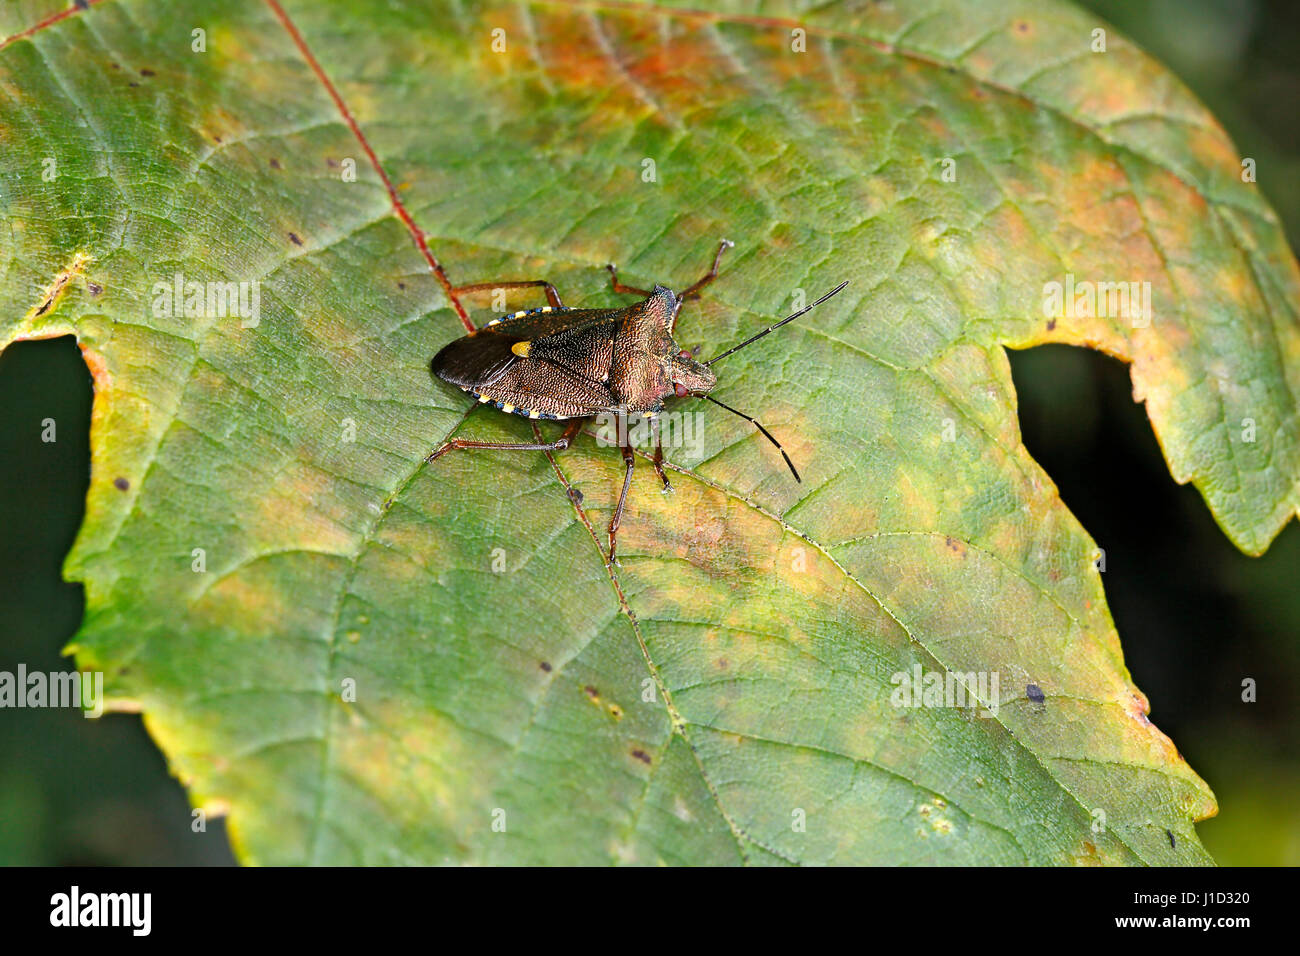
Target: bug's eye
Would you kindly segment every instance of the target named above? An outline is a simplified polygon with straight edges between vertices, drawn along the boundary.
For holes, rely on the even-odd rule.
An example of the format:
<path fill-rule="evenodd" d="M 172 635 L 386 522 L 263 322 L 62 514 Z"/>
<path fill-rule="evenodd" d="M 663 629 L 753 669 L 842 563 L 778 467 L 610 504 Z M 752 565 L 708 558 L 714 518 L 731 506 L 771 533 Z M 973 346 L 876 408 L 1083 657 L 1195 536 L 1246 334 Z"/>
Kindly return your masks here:
<path fill-rule="evenodd" d="M 683 348 L 679 353 L 679 357 L 683 359 L 689 359 L 692 357 L 691 352 Z"/>
<path fill-rule="evenodd" d="M 688 389 L 681 383 L 674 383 L 674 389 L 676 397 L 685 397 L 688 393 Z"/>

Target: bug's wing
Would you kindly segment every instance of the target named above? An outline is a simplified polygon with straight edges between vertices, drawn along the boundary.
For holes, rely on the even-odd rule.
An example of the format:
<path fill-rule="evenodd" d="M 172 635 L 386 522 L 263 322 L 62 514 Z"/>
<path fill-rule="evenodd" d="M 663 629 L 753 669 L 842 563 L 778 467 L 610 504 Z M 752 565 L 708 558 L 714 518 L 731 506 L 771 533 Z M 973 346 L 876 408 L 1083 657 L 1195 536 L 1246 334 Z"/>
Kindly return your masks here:
<path fill-rule="evenodd" d="M 479 332 L 454 340 L 439 351 L 431 363 L 431 369 L 437 376 L 450 383 L 473 390 L 486 387 L 500 377 L 518 357 L 511 352 L 512 340 L 505 336 Z"/>
<path fill-rule="evenodd" d="M 560 418 L 584 417 L 611 410 L 613 402 L 608 380 L 617 323 L 609 320 L 610 310 L 573 310 L 552 315 L 534 315 L 493 325 L 450 343 L 433 358 L 432 369 L 437 376 L 509 411 L 533 417 Z M 563 326 L 554 320 L 578 311 L 587 313 L 578 324 Z M 530 340 L 528 333 L 549 332 Z"/>

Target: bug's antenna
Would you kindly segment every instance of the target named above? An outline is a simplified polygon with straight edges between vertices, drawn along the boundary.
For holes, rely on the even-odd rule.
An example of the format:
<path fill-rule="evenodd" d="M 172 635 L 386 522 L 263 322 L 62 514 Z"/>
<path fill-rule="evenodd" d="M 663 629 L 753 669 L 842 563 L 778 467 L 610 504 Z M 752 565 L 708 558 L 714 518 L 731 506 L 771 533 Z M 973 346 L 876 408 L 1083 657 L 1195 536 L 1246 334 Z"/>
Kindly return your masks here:
<path fill-rule="evenodd" d="M 710 366 L 725 357 L 741 349 L 795 319 L 803 315 L 816 306 L 826 301 L 841 291 L 849 284 L 847 279 L 830 292 L 811 304 L 758 333 L 736 346 L 703 363 L 706 366 Z"/>
<path fill-rule="evenodd" d="M 801 483 L 801 479 L 789 456 L 781 445 L 762 424 L 753 418 L 726 404 L 706 393 L 697 393 L 697 397 L 704 398 L 750 422 L 770 441 L 779 449 L 797 482 Z"/>

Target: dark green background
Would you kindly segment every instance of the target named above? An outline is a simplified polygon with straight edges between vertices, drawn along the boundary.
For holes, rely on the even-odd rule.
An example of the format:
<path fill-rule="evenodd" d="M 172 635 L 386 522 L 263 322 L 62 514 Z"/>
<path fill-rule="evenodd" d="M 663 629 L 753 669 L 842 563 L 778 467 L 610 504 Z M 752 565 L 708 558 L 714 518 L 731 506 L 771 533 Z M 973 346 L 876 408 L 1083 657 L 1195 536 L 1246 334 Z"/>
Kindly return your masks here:
<path fill-rule="evenodd" d="M 1060 488 L 1062 497 L 1107 554 L 1105 588 L 1134 680 L 1152 701 L 1152 717 L 1217 794 L 1221 816 L 1199 827 L 1204 844 L 1222 864 L 1300 864 L 1300 807 L 1293 798 L 1300 784 L 1300 528 L 1292 521 L 1262 559 L 1244 557 L 1218 530 L 1198 493 L 1171 480 L 1142 409 L 1132 403 L 1126 367 L 1097 353 L 1054 345 L 1012 355 L 1026 444 Z M 88 721 L 77 710 L 0 711 L 0 864 L 232 864 L 221 821 L 209 821 L 207 833 L 192 833 L 187 799 L 135 715 Z M 58 570 L 81 520 L 88 473 L 89 377 L 73 340 L 15 344 L 0 360 L 0 669 L 63 670 L 60 650 L 76 629 L 84 606 L 81 587 L 63 583 Z M 1256 159 L 1260 187 L 1280 213 L 1294 249 L 1300 236 L 1300 136 L 1293 115 L 1300 83 L 1295 57 L 1300 16 L 1294 4 L 1217 0 L 1155 0 L 1142 4 L 1093 0 L 1087 4 L 1180 75 L 1219 117 L 1243 154 Z M 1259 682 L 1259 703 L 1242 704 L 1240 684 L 1246 676 Z M 57 421 L 58 440 L 50 445 L 39 440 L 43 418 Z"/>

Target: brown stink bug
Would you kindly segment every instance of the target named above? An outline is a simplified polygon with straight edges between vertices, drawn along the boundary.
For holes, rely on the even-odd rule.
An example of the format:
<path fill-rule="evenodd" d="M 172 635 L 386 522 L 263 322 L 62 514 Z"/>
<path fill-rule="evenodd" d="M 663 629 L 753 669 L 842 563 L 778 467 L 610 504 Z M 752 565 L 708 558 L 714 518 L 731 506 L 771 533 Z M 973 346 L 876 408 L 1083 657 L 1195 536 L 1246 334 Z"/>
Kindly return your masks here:
<path fill-rule="evenodd" d="M 697 361 L 674 341 L 673 333 L 680 306 L 716 278 L 721 257 L 733 243 L 723 239 L 708 273 L 679 294 L 659 285 L 648 291 L 621 284 L 614 265 L 609 266 L 613 291 L 643 296 L 643 301 L 622 308 L 576 309 L 564 306 L 555 287 L 545 280 L 482 282 L 453 288 L 454 294 L 527 287 L 543 287 L 549 305 L 504 316 L 446 345 L 430 362 L 433 374 L 503 411 L 535 419 L 562 419 L 568 422 L 561 436 L 551 443 L 509 443 L 454 439 L 444 443 L 425 459 L 431 463 L 450 450 L 476 448 L 547 451 L 567 449 L 585 422 L 598 415 L 614 415 L 626 474 L 608 531 L 610 563 L 616 563 L 616 539 L 633 473 L 634 451 L 627 437 L 629 416 L 649 419 L 655 446 L 652 464 L 666 491 L 671 488 L 664 467 L 658 415 L 666 398 L 691 396 L 708 400 L 749 421 L 779 449 L 797 482 L 800 477 L 780 443 L 756 420 L 708 395 L 718 382 L 710 366 L 805 313 L 845 288 L 847 281 L 809 305 L 706 362 Z"/>

